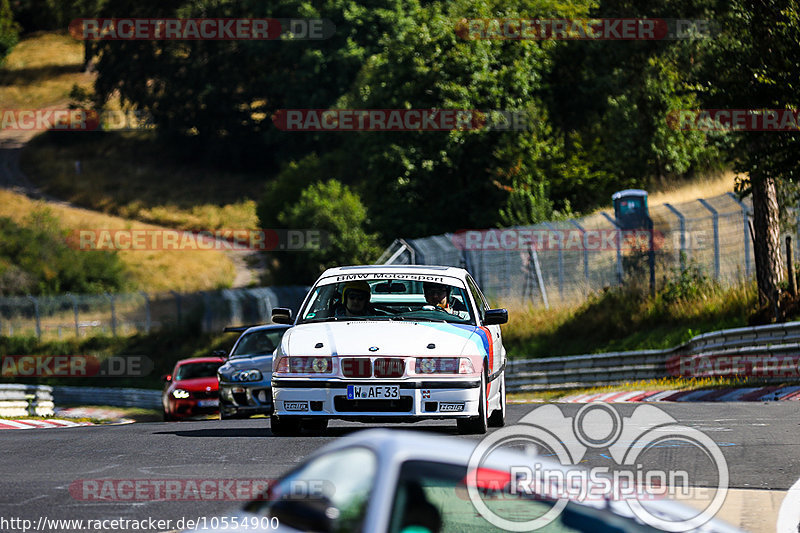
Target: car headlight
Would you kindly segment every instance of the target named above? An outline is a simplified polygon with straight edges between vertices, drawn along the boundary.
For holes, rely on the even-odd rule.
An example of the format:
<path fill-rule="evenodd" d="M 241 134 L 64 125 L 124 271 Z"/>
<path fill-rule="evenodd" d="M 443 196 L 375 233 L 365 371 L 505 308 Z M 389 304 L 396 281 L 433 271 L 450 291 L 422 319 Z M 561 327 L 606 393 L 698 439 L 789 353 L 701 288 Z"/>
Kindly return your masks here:
<path fill-rule="evenodd" d="M 416 361 L 416 367 L 415 369 L 417 374 L 469 374 L 474 373 L 474 368 L 470 359 L 465 357 L 451 357 L 449 358 L 441 357 L 435 358 L 418 358 Z"/>
<path fill-rule="evenodd" d="M 181 389 L 174 389 L 172 393 L 173 397 L 177 399 L 185 399 L 190 397 L 190 393 L 188 391 Z"/>
<path fill-rule="evenodd" d="M 304 374 L 324 374 L 332 372 L 332 357 L 307 357 L 285 356 L 280 358 L 275 366 L 275 373 Z"/>
<path fill-rule="evenodd" d="M 249 369 L 247 370 L 237 371 L 232 374 L 231 379 L 233 381 L 247 382 L 250 381 L 261 381 L 263 378 L 261 371 L 257 369 Z"/>

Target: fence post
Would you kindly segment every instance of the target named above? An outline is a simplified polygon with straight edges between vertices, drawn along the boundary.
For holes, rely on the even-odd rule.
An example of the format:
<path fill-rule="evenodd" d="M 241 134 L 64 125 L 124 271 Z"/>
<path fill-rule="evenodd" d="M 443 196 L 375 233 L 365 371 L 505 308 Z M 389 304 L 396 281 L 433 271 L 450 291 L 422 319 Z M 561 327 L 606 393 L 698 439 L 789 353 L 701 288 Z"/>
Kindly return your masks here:
<path fill-rule="evenodd" d="M 590 281 L 589 267 L 588 256 L 588 248 L 586 240 L 586 232 L 584 228 L 574 219 L 570 219 L 570 221 L 581 233 L 582 237 L 581 241 L 583 250 L 583 266 L 585 282 L 583 292 L 584 298 L 587 294 Z"/>
<path fill-rule="evenodd" d="M 622 263 L 621 242 L 621 230 L 615 219 L 613 218 L 605 212 L 600 213 L 612 224 L 613 228 L 619 232 L 618 238 L 616 240 L 617 270 L 618 283 L 621 287 L 623 284 L 623 267 Z"/>
<path fill-rule="evenodd" d="M 30 299 L 34 306 L 35 322 L 36 334 L 38 339 L 41 340 L 42 335 L 39 308 L 38 300 L 32 295 L 27 295 L 28 299 Z"/>
<path fill-rule="evenodd" d="M 651 217 L 647 216 L 647 220 L 649 232 L 648 249 L 649 276 L 650 292 L 651 297 L 655 297 L 656 291 L 655 261 L 654 232 L 654 223 Z"/>
<path fill-rule="evenodd" d="M 682 273 L 686 267 L 686 259 L 687 255 L 686 250 L 686 224 L 684 215 L 669 203 L 665 203 L 664 206 L 672 212 L 679 219 L 680 235 L 680 241 L 679 262 Z"/>
<path fill-rule="evenodd" d="M 144 291 L 140 291 L 144 298 L 145 302 L 145 332 L 149 334 L 151 330 L 151 319 L 150 300 L 148 294 Z"/>
<path fill-rule="evenodd" d="M 727 194 L 742 208 L 743 224 L 744 252 L 745 258 L 745 274 L 747 279 L 749 279 L 751 270 L 750 255 L 750 246 L 749 223 L 749 211 L 746 205 L 738 199 L 734 193 L 730 192 Z"/>
<path fill-rule="evenodd" d="M 106 291 L 105 296 L 110 300 L 111 314 L 111 325 L 112 335 L 116 337 L 117 331 L 117 323 L 116 318 L 115 303 L 114 296 Z"/>
<path fill-rule="evenodd" d="M 706 209 L 712 213 L 714 236 L 714 255 L 715 279 L 719 280 L 720 276 L 720 250 L 719 245 L 719 216 L 717 211 L 705 200 L 701 198 L 698 200 Z"/>
<path fill-rule="evenodd" d="M 557 239 L 558 247 L 558 270 L 559 292 L 560 301 L 563 302 L 564 300 L 564 273 L 563 250 L 563 245 L 562 241 L 561 236 Z M 553 232 L 557 232 L 557 229 L 548 222 L 542 223 Z"/>
<path fill-rule="evenodd" d="M 797 297 L 797 289 L 795 275 L 794 270 L 792 249 L 791 240 L 791 236 L 787 235 L 785 240 L 786 242 L 786 251 L 787 259 L 789 291 L 793 297 Z"/>
<path fill-rule="evenodd" d="M 76 297 L 69 292 L 65 293 L 70 299 L 73 305 L 74 322 L 75 326 L 75 331 L 76 337 L 80 337 L 79 319 L 79 315 L 78 304 Z"/>

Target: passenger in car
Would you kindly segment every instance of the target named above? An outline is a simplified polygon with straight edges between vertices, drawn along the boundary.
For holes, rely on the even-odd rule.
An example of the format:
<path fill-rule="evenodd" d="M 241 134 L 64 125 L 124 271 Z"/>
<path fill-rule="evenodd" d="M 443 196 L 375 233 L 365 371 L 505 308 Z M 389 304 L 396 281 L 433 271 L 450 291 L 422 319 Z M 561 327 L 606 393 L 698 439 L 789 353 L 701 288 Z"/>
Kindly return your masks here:
<path fill-rule="evenodd" d="M 443 284 L 428 282 L 424 282 L 423 287 L 425 298 L 428 304 L 435 306 L 451 314 L 457 314 L 468 311 L 461 301 L 450 299 L 450 286 Z"/>

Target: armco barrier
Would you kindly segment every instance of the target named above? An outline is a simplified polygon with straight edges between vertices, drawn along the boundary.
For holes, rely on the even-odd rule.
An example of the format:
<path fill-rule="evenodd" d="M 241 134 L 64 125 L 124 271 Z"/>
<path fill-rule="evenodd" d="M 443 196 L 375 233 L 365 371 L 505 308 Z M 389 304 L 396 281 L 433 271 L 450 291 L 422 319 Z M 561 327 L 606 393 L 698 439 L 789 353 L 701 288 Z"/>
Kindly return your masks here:
<path fill-rule="evenodd" d="M 22 385 L 20 384 L 0 384 L 0 416 L 11 417 L 38 416 L 52 416 L 54 412 L 54 405 L 52 393 L 53 389 L 49 386 Z"/>
<path fill-rule="evenodd" d="M 148 389 L 122 388 L 103 388 L 58 386 L 53 388 L 53 396 L 56 404 L 62 406 L 71 404 L 80 405 L 103 405 L 119 407 L 136 407 L 162 409 L 161 396 L 161 391 Z"/>
<path fill-rule="evenodd" d="M 510 360 L 507 366 L 506 385 L 508 392 L 514 392 L 569 389 L 611 385 L 634 381 L 657 379 L 670 376 L 671 365 L 679 356 L 693 356 L 697 359 L 724 356 L 800 356 L 800 321 L 766 326 L 738 328 L 703 334 L 695 337 L 681 346 L 663 350 L 647 350 L 520 360 Z M 796 380 L 800 369 L 795 369 L 795 376 L 758 376 L 763 381 L 783 382 Z M 709 365 L 710 370 L 702 376 L 730 376 L 724 371 L 714 371 L 714 365 Z"/>

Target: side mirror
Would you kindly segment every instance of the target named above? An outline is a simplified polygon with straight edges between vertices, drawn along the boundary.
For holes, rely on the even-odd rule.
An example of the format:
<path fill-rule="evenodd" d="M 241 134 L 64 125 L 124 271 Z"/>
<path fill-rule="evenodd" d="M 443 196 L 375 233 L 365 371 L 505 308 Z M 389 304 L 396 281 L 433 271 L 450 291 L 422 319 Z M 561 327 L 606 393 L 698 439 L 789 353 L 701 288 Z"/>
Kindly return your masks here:
<path fill-rule="evenodd" d="M 485 312 L 484 325 L 497 325 L 504 324 L 508 322 L 508 313 L 506 309 L 490 309 Z"/>
<path fill-rule="evenodd" d="M 285 308 L 274 308 L 272 312 L 272 322 L 278 324 L 292 324 L 292 313 L 291 309 Z"/>
<path fill-rule="evenodd" d="M 335 531 L 336 526 L 334 518 L 339 516 L 339 510 L 335 508 L 329 499 L 324 497 L 315 497 L 311 500 L 292 496 L 280 499 L 270 506 L 269 515 L 278 519 L 281 524 L 300 531 L 310 531 L 324 533 Z"/>
<path fill-rule="evenodd" d="M 161 379 L 166 382 L 171 382 L 172 380 L 172 376 L 171 374 L 161 375 Z"/>

